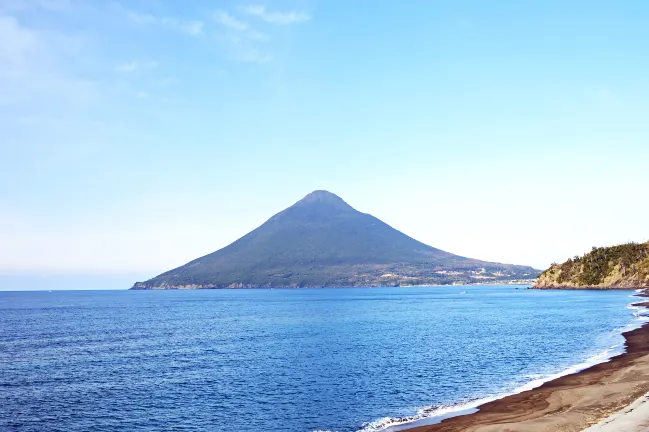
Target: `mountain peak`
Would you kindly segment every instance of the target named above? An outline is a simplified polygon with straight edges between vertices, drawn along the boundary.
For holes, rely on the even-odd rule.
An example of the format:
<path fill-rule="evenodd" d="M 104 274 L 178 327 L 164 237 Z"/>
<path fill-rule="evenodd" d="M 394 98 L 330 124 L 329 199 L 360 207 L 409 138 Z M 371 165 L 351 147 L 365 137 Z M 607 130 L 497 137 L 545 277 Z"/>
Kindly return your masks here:
<path fill-rule="evenodd" d="M 335 194 L 325 190 L 317 190 L 308 194 L 294 205 L 313 204 L 323 204 L 338 207 L 352 208 L 344 200 Z"/>

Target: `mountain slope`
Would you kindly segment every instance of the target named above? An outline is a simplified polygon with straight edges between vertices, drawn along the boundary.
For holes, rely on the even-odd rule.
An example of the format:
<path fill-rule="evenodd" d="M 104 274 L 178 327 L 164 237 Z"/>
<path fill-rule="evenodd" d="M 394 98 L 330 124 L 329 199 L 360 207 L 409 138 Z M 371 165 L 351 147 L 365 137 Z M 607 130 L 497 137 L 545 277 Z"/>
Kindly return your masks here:
<path fill-rule="evenodd" d="M 257 287 L 348 286 L 363 286 L 470 282 L 508 278 L 533 278 L 539 273 L 530 267 L 490 263 L 458 256 L 432 247 L 415 240 L 372 216 L 355 210 L 339 197 L 326 191 L 315 191 L 293 205 L 272 217 L 259 227 L 223 249 L 192 261 L 185 265 L 162 274 L 148 281 L 135 284 L 134 289 Z"/>
<path fill-rule="evenodd" d="M 640 288 L 649 286 L 649 242 L 641 244 L 631 243 L 610 247 L 596 248 L 581 257 L 577 256 L 561 264 L 554 264 L 539 277 L 534 287 L 541 289 L 566 288 L 599 288 L 603 289 L 610 288 Z"/>

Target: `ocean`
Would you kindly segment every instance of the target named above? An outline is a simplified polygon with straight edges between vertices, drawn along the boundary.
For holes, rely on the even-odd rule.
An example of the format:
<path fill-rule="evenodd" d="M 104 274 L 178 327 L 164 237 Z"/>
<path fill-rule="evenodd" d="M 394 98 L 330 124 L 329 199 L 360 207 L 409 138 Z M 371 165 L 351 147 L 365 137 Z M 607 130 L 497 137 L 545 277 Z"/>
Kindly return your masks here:
<path fill-rule="evenodd" d="M 621 332 L 640 323 L 637 311 L 630 307 L 632 291 L 541 291 L 508 286 L 158 291 L 102 291 L 0 292 L 0 431 L 296 431 L 379 431 L 418 419 L 430 422 L 450 412 L 469 409 L 495 397 L 532 388 L 553 377 L 587 367 L 624 351 Z"/>

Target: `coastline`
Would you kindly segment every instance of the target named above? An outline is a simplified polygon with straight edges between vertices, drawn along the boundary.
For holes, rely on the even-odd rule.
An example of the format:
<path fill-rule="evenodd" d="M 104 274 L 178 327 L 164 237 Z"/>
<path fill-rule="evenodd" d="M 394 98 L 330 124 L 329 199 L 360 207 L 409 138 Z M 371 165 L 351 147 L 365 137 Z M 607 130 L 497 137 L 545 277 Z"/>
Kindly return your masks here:
<path fill-rule="evenodd" d="M 270 284 L 264 285 L 239 283 L 226 285 L 203 285 L 199 284 L 177 285 L 147 285 L 146 282 L 137 282 L 127 290 L 142 291 L 186 290 L 222 290 L 245 289 L 278 289 L 331 288 L 380 288 L 411 287 L 438 287 L 461 286 L 528 286 L 533 284 L 537 279 L 513 279 L 509 280 L 494 280 L 483 282 L 464 282 L 440 284 L 436 283 L 410 284 L 375 284 L 345 285 L 341 286 L 337 285 L 325 286 L 317 284 L 313 285 L 309 284 L 297 286 L 295 285 L 274 285 Z M 573 288 L 576 289 L 599 289 L 597 288 Z M 598 288 L 601 289 L 618 289 L 616 288 Z M 632 289 L 630 288 L 619 288 L 626 290 Z"/>
<path fill-rule="evenodd" d="M 481 404 L 470 412 L 460 411 L 456 415 L 428 425 L 404 424 L 397 428 L 386 430 L 395 430 L 413 432 L 457 432 L 461 431 L 480 432 L 534 432 L 547 431 L 580 432 L 593 425 L 622 410 L 649 392 L 649 323 L 644 323 L 639 327 L 623 333 L 625 348 L 625 352 L 588 368 L 546 382 L 538 387 Z M 629 306 L 649 308 L 649 301 L 633 303 Z M 649 289 L 635 292 L 637 297 L 649 297 Z"/>

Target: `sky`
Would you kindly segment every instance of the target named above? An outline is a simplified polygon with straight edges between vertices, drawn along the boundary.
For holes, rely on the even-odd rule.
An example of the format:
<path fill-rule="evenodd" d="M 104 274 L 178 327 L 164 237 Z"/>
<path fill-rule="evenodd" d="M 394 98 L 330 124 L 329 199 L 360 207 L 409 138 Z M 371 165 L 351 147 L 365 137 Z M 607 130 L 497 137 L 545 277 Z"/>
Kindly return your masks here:
<path fill-rule="evenodd" d="M 0 289 L 125 288 L 225 246 L 315 189 L 330 190 L 359 210 L 371 214 L 420 241 L 449 252 L 485 260 L 528 265 L 541 269 L 598 246 L 648 240 L 649 130 L 649 3 L 641 0 L 579 1 L 454 1 L 288 0 L 284 1 L 60 0 L 1 0 L 0 11 Z"/>

